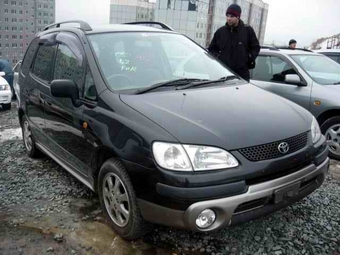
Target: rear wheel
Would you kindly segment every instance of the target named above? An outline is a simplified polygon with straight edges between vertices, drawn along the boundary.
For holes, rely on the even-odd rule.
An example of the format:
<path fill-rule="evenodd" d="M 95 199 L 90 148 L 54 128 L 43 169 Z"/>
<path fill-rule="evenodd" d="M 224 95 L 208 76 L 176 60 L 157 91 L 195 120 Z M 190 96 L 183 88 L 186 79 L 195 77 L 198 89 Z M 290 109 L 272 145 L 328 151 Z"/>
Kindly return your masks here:
<path fill-rule="evenodd" d="M 22 119 L 22 123 L 21 125 L 22 129 L 22 133 L 24 145 L 27 153 L 29 157 L 34 158 L 41 156 L 41 152 L 38 149 L 35 144 L 35 140 L 31 131 L 30 125 L 26 116 L 25 114 Z"/>
<path fill-rule="evenodd" d="M 141 237 L 150 230 L 151 224 L 148 223 L 142 218 L 134 190 L 129 177 L 124 167 L 120 161 L 112 158 L 106 161 L 101 168 L 98 180 L 98 192 L 101 205 L 104 213 L 110 225 L 115 231 L 118 234 L 122 237 L 128 240 L 133 240 Z"/>
<path fill-rule="evenodd" d="M 11 108 L 11 103 L 7 103 L 9 104 L 2 104 L 3 111 L 4 110 L 10 110 Z"/>
<path fill-rule="evenodd" d="M 336 116 L 328 119 L 321 125 L 321 130 L 322 134 L 324 134 L 327 141 L 327 143 L 329 147 L 329 157 L 336 160 L 340 160 L 340 117 Z"/>

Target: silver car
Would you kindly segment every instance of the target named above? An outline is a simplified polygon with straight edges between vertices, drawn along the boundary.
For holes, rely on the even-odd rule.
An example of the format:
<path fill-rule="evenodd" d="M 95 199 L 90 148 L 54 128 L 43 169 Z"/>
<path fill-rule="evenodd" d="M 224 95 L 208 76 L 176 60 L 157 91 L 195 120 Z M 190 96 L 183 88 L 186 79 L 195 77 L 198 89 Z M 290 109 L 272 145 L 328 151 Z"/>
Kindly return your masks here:
<path fill-rule="evenodd" d="M 329 156 L 334 159 L 340 160 L 340 65 L 324 55 L 305 50 L 294 50 L 273 48 L 262 49 L 256 62 L 256 66 L 251 73 L 251 83 L 257 86 L 286 98 L 300 105 L 310 111 L 317 119 L 321 127 L 322 133 L 326 136 L 329 147 Z"/>
<path fill-rule="evenodd" d="M 335 61 L 340 64 L 340 49 L 323 49 L 319 50 L 315 50 L 314 52 L 319 53 L 325 55 Z"/>
<path fill-rule="evenodd" d="M 20 88 L 18 82 L 18 77 L 21 66 L 22 61 L 20 61 L 22 60 L 18 61 L 16 65 L 13 68 L 13 73 L 14 77 L 13 82 L 14 93 L 14 97 L 17 99 L 19 104 L 17 105 L 20 105 Z"/>

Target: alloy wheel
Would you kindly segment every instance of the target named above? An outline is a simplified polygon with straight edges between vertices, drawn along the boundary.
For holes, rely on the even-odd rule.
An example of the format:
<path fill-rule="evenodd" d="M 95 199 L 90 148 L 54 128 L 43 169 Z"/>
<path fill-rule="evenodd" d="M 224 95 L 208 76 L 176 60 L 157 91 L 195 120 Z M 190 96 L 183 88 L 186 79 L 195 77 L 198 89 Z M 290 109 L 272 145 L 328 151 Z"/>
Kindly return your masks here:
<path fill-rule="evenodd" d="M 329 149 L 332 153 L 337 155 L 340 156 L 340 124 L 336 124 L 327 129 L 326 133 L 325 134 L 329 148 Z"/>
<path fill-rule="evenodd" d="M 23 134 L 24 142 L 27 150 L 30 151 L 32 150 L 33 145 L 32 134 L 30 130 L 29 124 L 27 120 L 24 121 Z"/>
<path fill-rule="evenodd" d="M 105 177 L 103 183 L 102 192 L 103 190 L 103 198 L 107 212 L 112 220 L 117 226 L 122 227 L 126 226 L 128 223 L 130 215 L 130 207 L 128 194 L 126 188 L 121 180 L 116 174 L 112 173 L 108 173 Z"/>

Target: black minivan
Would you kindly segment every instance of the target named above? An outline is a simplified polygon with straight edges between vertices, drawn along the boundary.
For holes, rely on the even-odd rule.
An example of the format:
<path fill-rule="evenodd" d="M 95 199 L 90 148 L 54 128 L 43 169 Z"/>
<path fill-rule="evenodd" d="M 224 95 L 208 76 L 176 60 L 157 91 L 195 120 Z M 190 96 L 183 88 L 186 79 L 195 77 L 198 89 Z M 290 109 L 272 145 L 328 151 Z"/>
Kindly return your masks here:
<path fill-rule="evenodd" d="M 129 240 L 141 237 L 149 228 L 150 222 L 198 231 L 212 231 L 262 216 L 280 209 L 300 200 L 312 192 L 323 183 L 329 164 L 327 145 L 315 118 L 303 108 L 283 98 L 265 91 L 242 80 L 205 50 L 188 38 L 173 31 L 164 24 L 159 24 L 163 29 L 133 24 L 126 24 L 92 28 L 87 23 L 79 21 L 76 28 L 72 26 L 73 21 L 50 25 L 35 37 L 27 50 L 19 73 L 20 103 L 18 111 L 25 147 L 29 156 L 34 157 L 42 152 L 49 156 L 91 189 L 98 193 L 101 204 L 109 223 L 118 234 Z"/>

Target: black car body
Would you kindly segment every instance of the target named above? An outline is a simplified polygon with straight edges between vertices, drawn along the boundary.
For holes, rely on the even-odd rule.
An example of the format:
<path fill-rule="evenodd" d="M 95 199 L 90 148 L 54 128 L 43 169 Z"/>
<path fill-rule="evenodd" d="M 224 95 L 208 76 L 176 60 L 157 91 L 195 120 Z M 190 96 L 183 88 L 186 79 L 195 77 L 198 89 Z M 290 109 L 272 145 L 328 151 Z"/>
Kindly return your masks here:
<path fill-rule="evenodd" d="M 228 225 L 250 220 L 277 210 L 301 199 L 321 185 L 328 167 L 327 146 L 315 120 L 309 112 L 285 99 L 267 92 L 236 77 L 217 60 L 189 39 L 172 31 L 134 25 L 115 25 L 107 28 L 93 29 L 81 21 L 80 28 L 62 27 L 58 24 L 37 35 L 27 50 L 19 75 L 20 95 L 19 117 L 23 130 L 24 143 L 28 154 L 34 158 L 40 150 L 51 157 L 91 189 L 98 192 L 104 212 L 113 228 L 124 238 L 133 239 L 141 236 L 146 230 L 146 222 L 150 222 L 190 229 L 194 231 L 209 231 L 219 229 Z M 164 57 L 159 63 L 157 58 L 165 56 L 156 42 L 162 42 L 165 49 L 170 48 L 171 58 Z M 169 80 L 166 73 L 176 67 L 176 77 Z M 184 44 L 186 48 L 171 55 Z M 138 45 L 146 49 L 133 51 Z M 109 73 L 113 70 L 125 73 Z M 193 48 L 195 52 L 188 53 Z"/>

